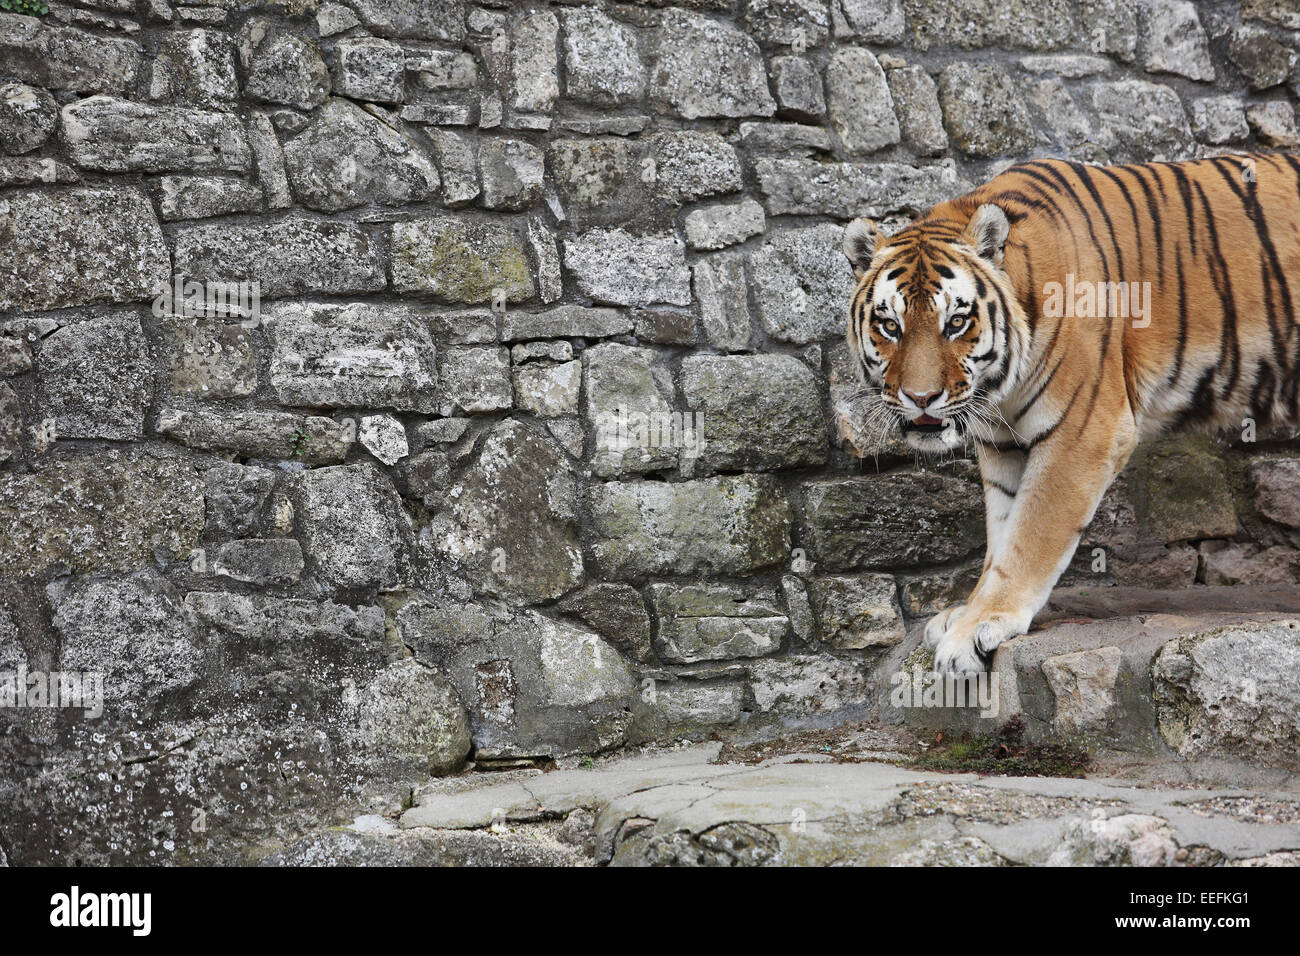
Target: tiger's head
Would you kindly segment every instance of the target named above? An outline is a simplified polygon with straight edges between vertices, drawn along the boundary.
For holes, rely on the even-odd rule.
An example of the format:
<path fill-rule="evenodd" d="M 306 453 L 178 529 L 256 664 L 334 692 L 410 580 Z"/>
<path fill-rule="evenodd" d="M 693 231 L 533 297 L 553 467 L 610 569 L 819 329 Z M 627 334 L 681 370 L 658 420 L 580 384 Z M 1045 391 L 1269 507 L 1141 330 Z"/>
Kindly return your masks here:
<path fill-rule="evenodd" d="M 854 397 L 862 401 L 847 412 L 858 419 L 854 426 L 896 421 L 908 445 L 923 452 L 942 452 L 963 443 L 969 433 L 991 439 L 996 403 L 1012 389 L 1028 337 L 1022 313 L 1002 261 L 1010 227 L 1006 214 L 996 205 L 984 204 L 965 223 L 931 217 L 914 223 L 886 240 L 872 220 L 856 219 L 845 230 L 843 247 L 858 280 L 850 305 L 847 342 L 864 386 Z"/>

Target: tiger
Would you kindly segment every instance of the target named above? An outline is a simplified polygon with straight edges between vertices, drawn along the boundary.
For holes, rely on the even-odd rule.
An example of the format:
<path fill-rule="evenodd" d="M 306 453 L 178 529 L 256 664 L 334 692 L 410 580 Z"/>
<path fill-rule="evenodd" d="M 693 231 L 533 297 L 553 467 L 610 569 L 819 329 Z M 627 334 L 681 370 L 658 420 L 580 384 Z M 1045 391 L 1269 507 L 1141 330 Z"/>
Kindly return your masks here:
<path fill-rule="evenodd" d="M 1185 161 L 1103 166 L 1057 159 L 1017 163 L 966 195 L 939 204 L 888 238 L 870 218 L 852 220 L 841 242 L 856 279 L 848 314 L 847 344 L 860 385 L 854 415 L 896 423 L 906 444 L 921 453 L 941 454 L 973 444 L 984 490 L 986 551 L 980 576 L 966 601 L 930 617 L 923 634 L 939 674 L 979 674 L 999 644 L 1026 632 L 1070 561 L 1104 493 L 1140 441 L 1180 429 L 1300 422 L 1300 322 L 1291 281 L 1300 282 L 1300 156 L 1254 152 Z"/>

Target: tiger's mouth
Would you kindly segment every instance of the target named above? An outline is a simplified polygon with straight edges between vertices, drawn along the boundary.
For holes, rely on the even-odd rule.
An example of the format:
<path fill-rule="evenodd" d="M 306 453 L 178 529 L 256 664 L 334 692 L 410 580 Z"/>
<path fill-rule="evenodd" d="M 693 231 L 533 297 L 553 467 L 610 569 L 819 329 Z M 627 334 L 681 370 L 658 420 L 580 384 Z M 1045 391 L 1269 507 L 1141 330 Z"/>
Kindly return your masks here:
<path fill-rule="evenodd" d="M 921 415 L 914 419 L 899 418 L 899 424 L 902 437 L 911 446 L 921 451 L 936 452 L 943 451 L 964 439 L 964 423 L 958 415 L 943 418 L 927 415 Z"/>

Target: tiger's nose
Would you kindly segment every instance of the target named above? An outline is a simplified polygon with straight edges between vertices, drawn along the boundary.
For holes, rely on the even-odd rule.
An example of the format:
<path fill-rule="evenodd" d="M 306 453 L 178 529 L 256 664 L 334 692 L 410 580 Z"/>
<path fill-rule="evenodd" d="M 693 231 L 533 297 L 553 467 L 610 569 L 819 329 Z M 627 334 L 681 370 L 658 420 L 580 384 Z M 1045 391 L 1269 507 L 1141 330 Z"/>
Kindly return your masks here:
<path fill-rule="evenodd" d="M 919 393 L 903 390 L 904 394 L 915 403 L 918 408 L 924 411 L 929 403 L 940 396 L 942 390 L 937 390 L 924 393 Z"/>

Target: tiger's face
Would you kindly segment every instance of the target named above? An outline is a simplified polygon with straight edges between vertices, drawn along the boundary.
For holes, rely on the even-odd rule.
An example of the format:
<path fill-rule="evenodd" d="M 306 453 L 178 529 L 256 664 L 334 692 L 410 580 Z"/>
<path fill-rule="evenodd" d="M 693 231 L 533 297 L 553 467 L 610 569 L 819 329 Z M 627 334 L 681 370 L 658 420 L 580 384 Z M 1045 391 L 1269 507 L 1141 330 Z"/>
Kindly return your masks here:
<path fill-rule="evenodd" d="M 875 425 L 896 421 L 908 445 L 920 451 L 941 452 L 963 443 L 970 431 L 977 435 L 996 418 L 993 403 L 1006 394 L 1016 359 L 1011 319 L 1014 297 L 1002 264 L 1002 249 L 1010 229 L 1005 214 L 994 205 L 981 206 L 965 227 L 946 220 L 914 224 L 886 241 L 870 220 L 857 219 L 846 230 L 843 246 L 859 280 L 850 307 L 847 340 L 865 388 L 858 396 L 867 400 L 862 416 Z"/>

